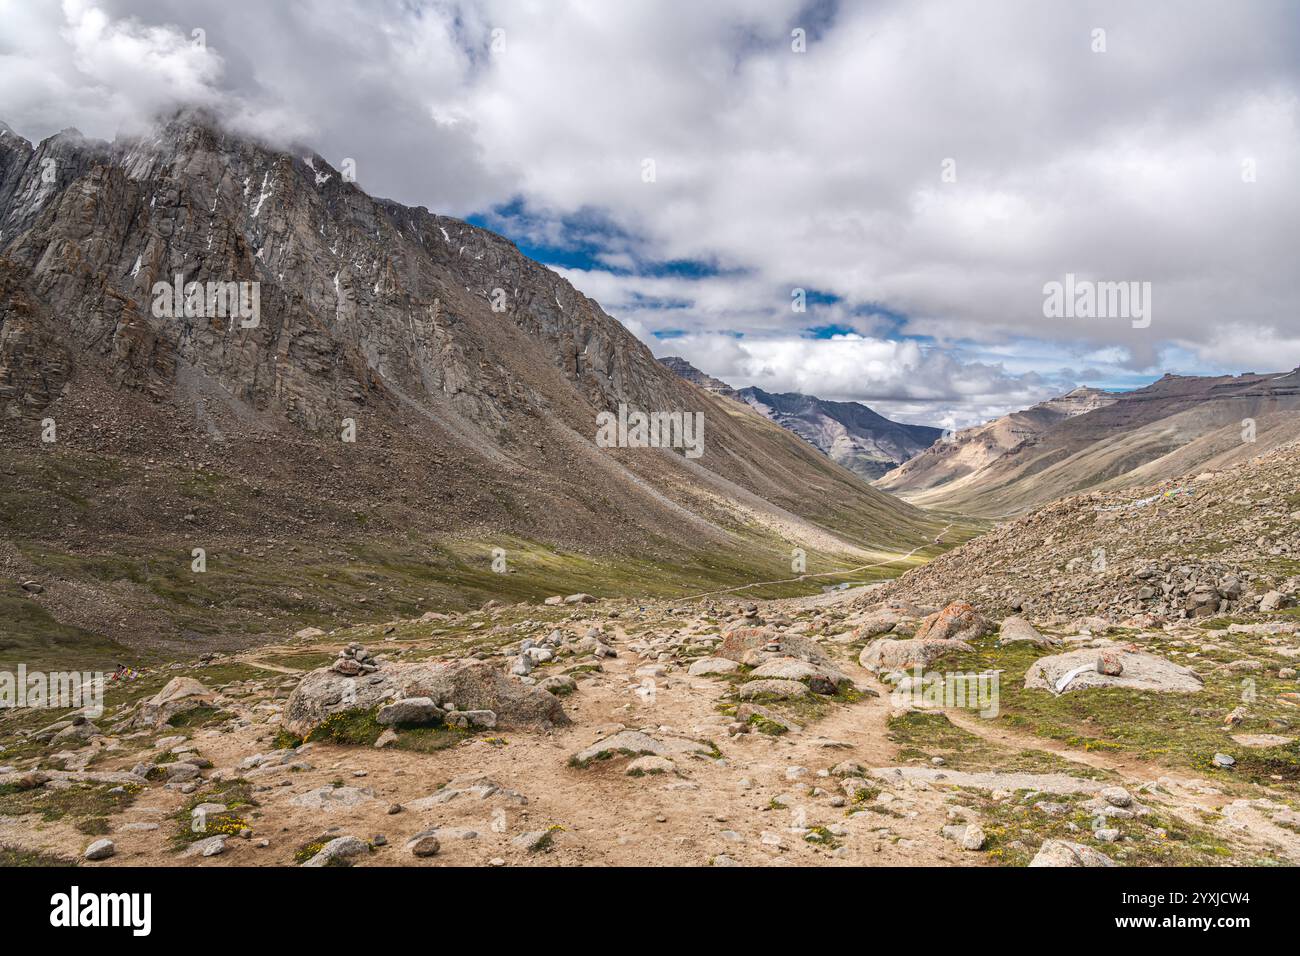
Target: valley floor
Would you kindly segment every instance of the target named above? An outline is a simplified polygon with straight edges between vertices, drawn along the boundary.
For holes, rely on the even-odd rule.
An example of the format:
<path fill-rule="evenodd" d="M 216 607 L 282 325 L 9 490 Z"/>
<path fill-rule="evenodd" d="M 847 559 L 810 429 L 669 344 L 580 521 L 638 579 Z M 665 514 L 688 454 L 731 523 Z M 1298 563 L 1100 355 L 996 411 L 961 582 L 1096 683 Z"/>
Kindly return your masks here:
<path fill-rule="evenodd" d="M 1297 618 L 1279 614 L 1268 645 L 1255 634 L 1189 623 L 1107 636 L 1061 630 L 1058 639 L 1078 648 L 1121 642 L 1173 657 L 1202 644 L 1203 694 L 1130 693 L 1139 707 L 1117 705 L 1115 689 L 1052 695 L 1020 686 L 1033 653 L 987 638 L 974 642 L 975 666 L 1002 672 L 1001 713 L 986 720 L 973 711 L 910 706 L 859 664 L 859 624 L 876 611 L 874 588 L 747 604 L 730 598 L 643 604 L 609 601 L 557 607 L 520 604 L 316 633 L 198 664 L 161 668 L 113 688 L 94 734 L 40 732 L 51 712 L 20 712 L 0 719 L 0 855 L 10 863 L 75 862 L 91 865 L 290 866 L 320 856 L 355 865 L 1025 865 L 1052 839 L 1080 845 L 1122 865 L 1300 864 L 1300 798 L 1294 740 L 1276 716 L 1295 706 L 1261 699 L 1241 725 L 1224 728 L 1220 701 L 1232 698 L 1246 658 L 1260 678 L 1261 697 L 1287 698 L 1263 679 L 1300 655 Z M 572 724 L 545 729 L 398 729 L 384 748 L 373 715 L 357 714 L 296 740 L 282 728 L 286 700 L 307 671 L 328 665 L 348 645 L 365 644 L 382 667 L 474 653 L 509 664 L 523 639 L 551 632 L 554 658 L 537 664 L 528 682 L 567 674 L 574 688 L 561 699 Z M 760 695 L 741 702 L 751 666 L 700 665 L 746 628 L 810 644 L 849 680 L 833 694 Z M 141 701 L 178 676 L 194 677 L 214 696 L 157 728 L 114 729 Z M 106 838 L 114 847 L 103 864 L 82 861 L 88 846 Z M 1217 766 L 1206 751 L 1235 753 L 1236 766 Z"/>

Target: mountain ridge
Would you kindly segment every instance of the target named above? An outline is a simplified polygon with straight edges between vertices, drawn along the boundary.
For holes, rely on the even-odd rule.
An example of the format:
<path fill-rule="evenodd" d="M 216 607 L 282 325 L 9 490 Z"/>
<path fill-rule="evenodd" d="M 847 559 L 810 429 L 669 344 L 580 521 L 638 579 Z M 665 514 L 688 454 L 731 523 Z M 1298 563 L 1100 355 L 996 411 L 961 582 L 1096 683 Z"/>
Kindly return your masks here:
<path fill-rule="evenodd" d="M 710 392 L 730 398 L 749 406 L 820 450 L 830 458 L 869 482 L 920 452 L 943 434 L 943 430 L 932 426 L 904 424 L 887 419 L 860 402 L 836 402 L 798 393 L 769 393 L 753 385 L 737 389 L 703 372 L 684 359 L 672 355 L 658 360 L 684 379 Z"/>

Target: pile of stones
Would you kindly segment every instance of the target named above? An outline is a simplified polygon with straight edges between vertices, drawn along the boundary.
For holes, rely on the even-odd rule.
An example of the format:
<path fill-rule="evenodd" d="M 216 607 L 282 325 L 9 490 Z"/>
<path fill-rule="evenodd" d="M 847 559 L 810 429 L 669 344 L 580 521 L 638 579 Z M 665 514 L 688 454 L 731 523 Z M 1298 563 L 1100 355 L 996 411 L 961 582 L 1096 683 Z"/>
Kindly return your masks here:
<path fill-rule="evenodd" d="M 378 669 L 378 663 L 373 655 L 362 645 L 354 642 L 350 644 L 340 652 L 338 657 L 330 668 L 333 672 L 345 676 L 357 676 L 368 673 L 372 673 Z"/>

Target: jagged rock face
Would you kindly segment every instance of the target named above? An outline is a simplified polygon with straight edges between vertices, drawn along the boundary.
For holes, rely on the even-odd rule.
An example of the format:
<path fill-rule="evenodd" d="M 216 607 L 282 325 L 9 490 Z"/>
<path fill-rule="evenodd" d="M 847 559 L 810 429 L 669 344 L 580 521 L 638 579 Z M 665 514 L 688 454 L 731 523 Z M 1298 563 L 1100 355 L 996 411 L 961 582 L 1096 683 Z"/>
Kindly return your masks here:
<path fill-rule="evenodd" d="M 6 317 L 0 328 L 0 414 L 13 418 L 34 415 L 46 407 L 61 393 L 70 371 L 70 358 L 66 349 L 47 329 L 47 324 L 39 320 L 37 303 L 19 286 L 15 271 L 0 260 L 0 313 Z"/>
<path fill-rule="evenodd" d="M 699 387 L 715 393 L 725 395 L 729 397 L 737 397 L 737 391 L 726 383 L 703 372 L 681 357 L 673 356 L 659 358 L 659 363 L 679 377 Z"/>
<path fill-rule="evenodd" d="M 436 395 L 482 428 L 502 428 L 509 403 L 544 405 L 543 396 L 504 362 L 494 326 L 511 325 L 545 347 L 537 350 L 597 408 L 630 400 L 648 408 L 678 408 L 685 398 L 640 345 L 591 301 L 500 237 L 456 220 L 368 197 L 315 154 L 290 156 L 181 118 L 167 125 L 151 140 L 93 144 L 72 133 L 60 134 L 33 150 L 11 134 L 5 137 L 0 211 L 6 254 L 22 267 L 52 311 L 78 314 L 72 330 L 79 344 L 130 366 L 136 381 L 171 381 L 177 360 L 195 366 L 256 408 L 276 408 L 309 431 L 333 426 L 337 416 L 371 402 Z M 151 312 L 154 284 L 178 277 L 185 281 L 260 281 L 260 324 L 252 329 L 226 318 L 188 317 L 160 321 Z M 490 303 L 499 288 L 503 311 L 492 313 Z"/>
<path fill-rule="evenodd" d="M 1067 393 L 1044 402 L 1039 406 L 1043 409 L 1060 413 L 1065 417 L 1073 417 L 1087 413 L 1114 403 L 1117 398 L 1114 394 L 1098 388 L 1080 386 Z"/>

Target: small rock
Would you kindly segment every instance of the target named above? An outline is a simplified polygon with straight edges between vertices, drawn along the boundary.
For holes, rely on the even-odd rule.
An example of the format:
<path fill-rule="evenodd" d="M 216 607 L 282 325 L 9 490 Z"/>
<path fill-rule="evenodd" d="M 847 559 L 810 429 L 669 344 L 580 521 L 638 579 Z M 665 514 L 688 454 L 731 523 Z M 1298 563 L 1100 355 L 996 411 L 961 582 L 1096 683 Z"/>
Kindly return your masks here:
<path fill-rule="evenodd" d="M 1097 657 L 1096 668 L 1097 673 L 1109 676 L 1119 676 L 1123 674 L 1124 667 L 1117 654 L 1103 652 Z"/>
<path fill-rule="evenodd" d="M 377 722 L 385 726 L 403 725 L 424 726 L 435 724 L 443 718 L 443 712 L 429 697 L 412 697 L 397 700 L 380 708 L 376 716 Z"/>
<path fill-rule="evenodd" d="M 675 771 L 675 764 L 665 757 L 653 755 L 645 755 L 632 760 L 628 765 L 625 772 L 628 775 L 635 776 L 671 773 Z"/>
<path fill-rule="evenodd" d="M 1028 866 L 1033 867 L 1113 867 L 1117 865 L 1103 854 L 1088 846 L 1068 841 L 1056 839 L 1050 839 L 1043 842 L 1038 852 Z"/>
<path fill-rule="evenodd" d="M 561 696 L 574 692 L 577 687 L 576 681 L 569 675 L 552 675 L 539 682 L 537 686 L 541 689 L 556 695 Z"/>
<path fill-rule="evenodd" d="M 338 864 L 350 864 L 351 859 L 368 851 L 368 845 L 354 836 L 345 836 L 331 840 L 325 844 L 317 854 L 303 864 L 304 867 L 323 867 Z"/>
<path fill-rule="evenodd" d="M 497 714 L 490 710 L 466 710 L 447 714 L 445 719 L 448 724 L 466 730 L 489 729 L 495 728 L 497 724 Z"/>
<path fill-rule="evenodd" d="M 84 853 L 84 858 L 88 860 L 94 861 L 106 859 L 114 855 L 117 850 L 113 841 L 106 839 L 102 839 L 93 842 L 86 849 Z"/>
<path fill-rule="evenodd" d="M 1126 808 L 1131 806 L 1133 802 L 1133 797 L 1125 788 L 1118 786 L 1109 786 L 1104 788 L 1100 791 L 1100 795 L 1106 802 L 1115 807 Z"/>
<path fill-rule="evenodd" d="M 529 852 L 535 852 L 545 849 L 551 842 L 551 830 L 538 830 L 526 832 L 512 839 L 511 845 Z"/>

